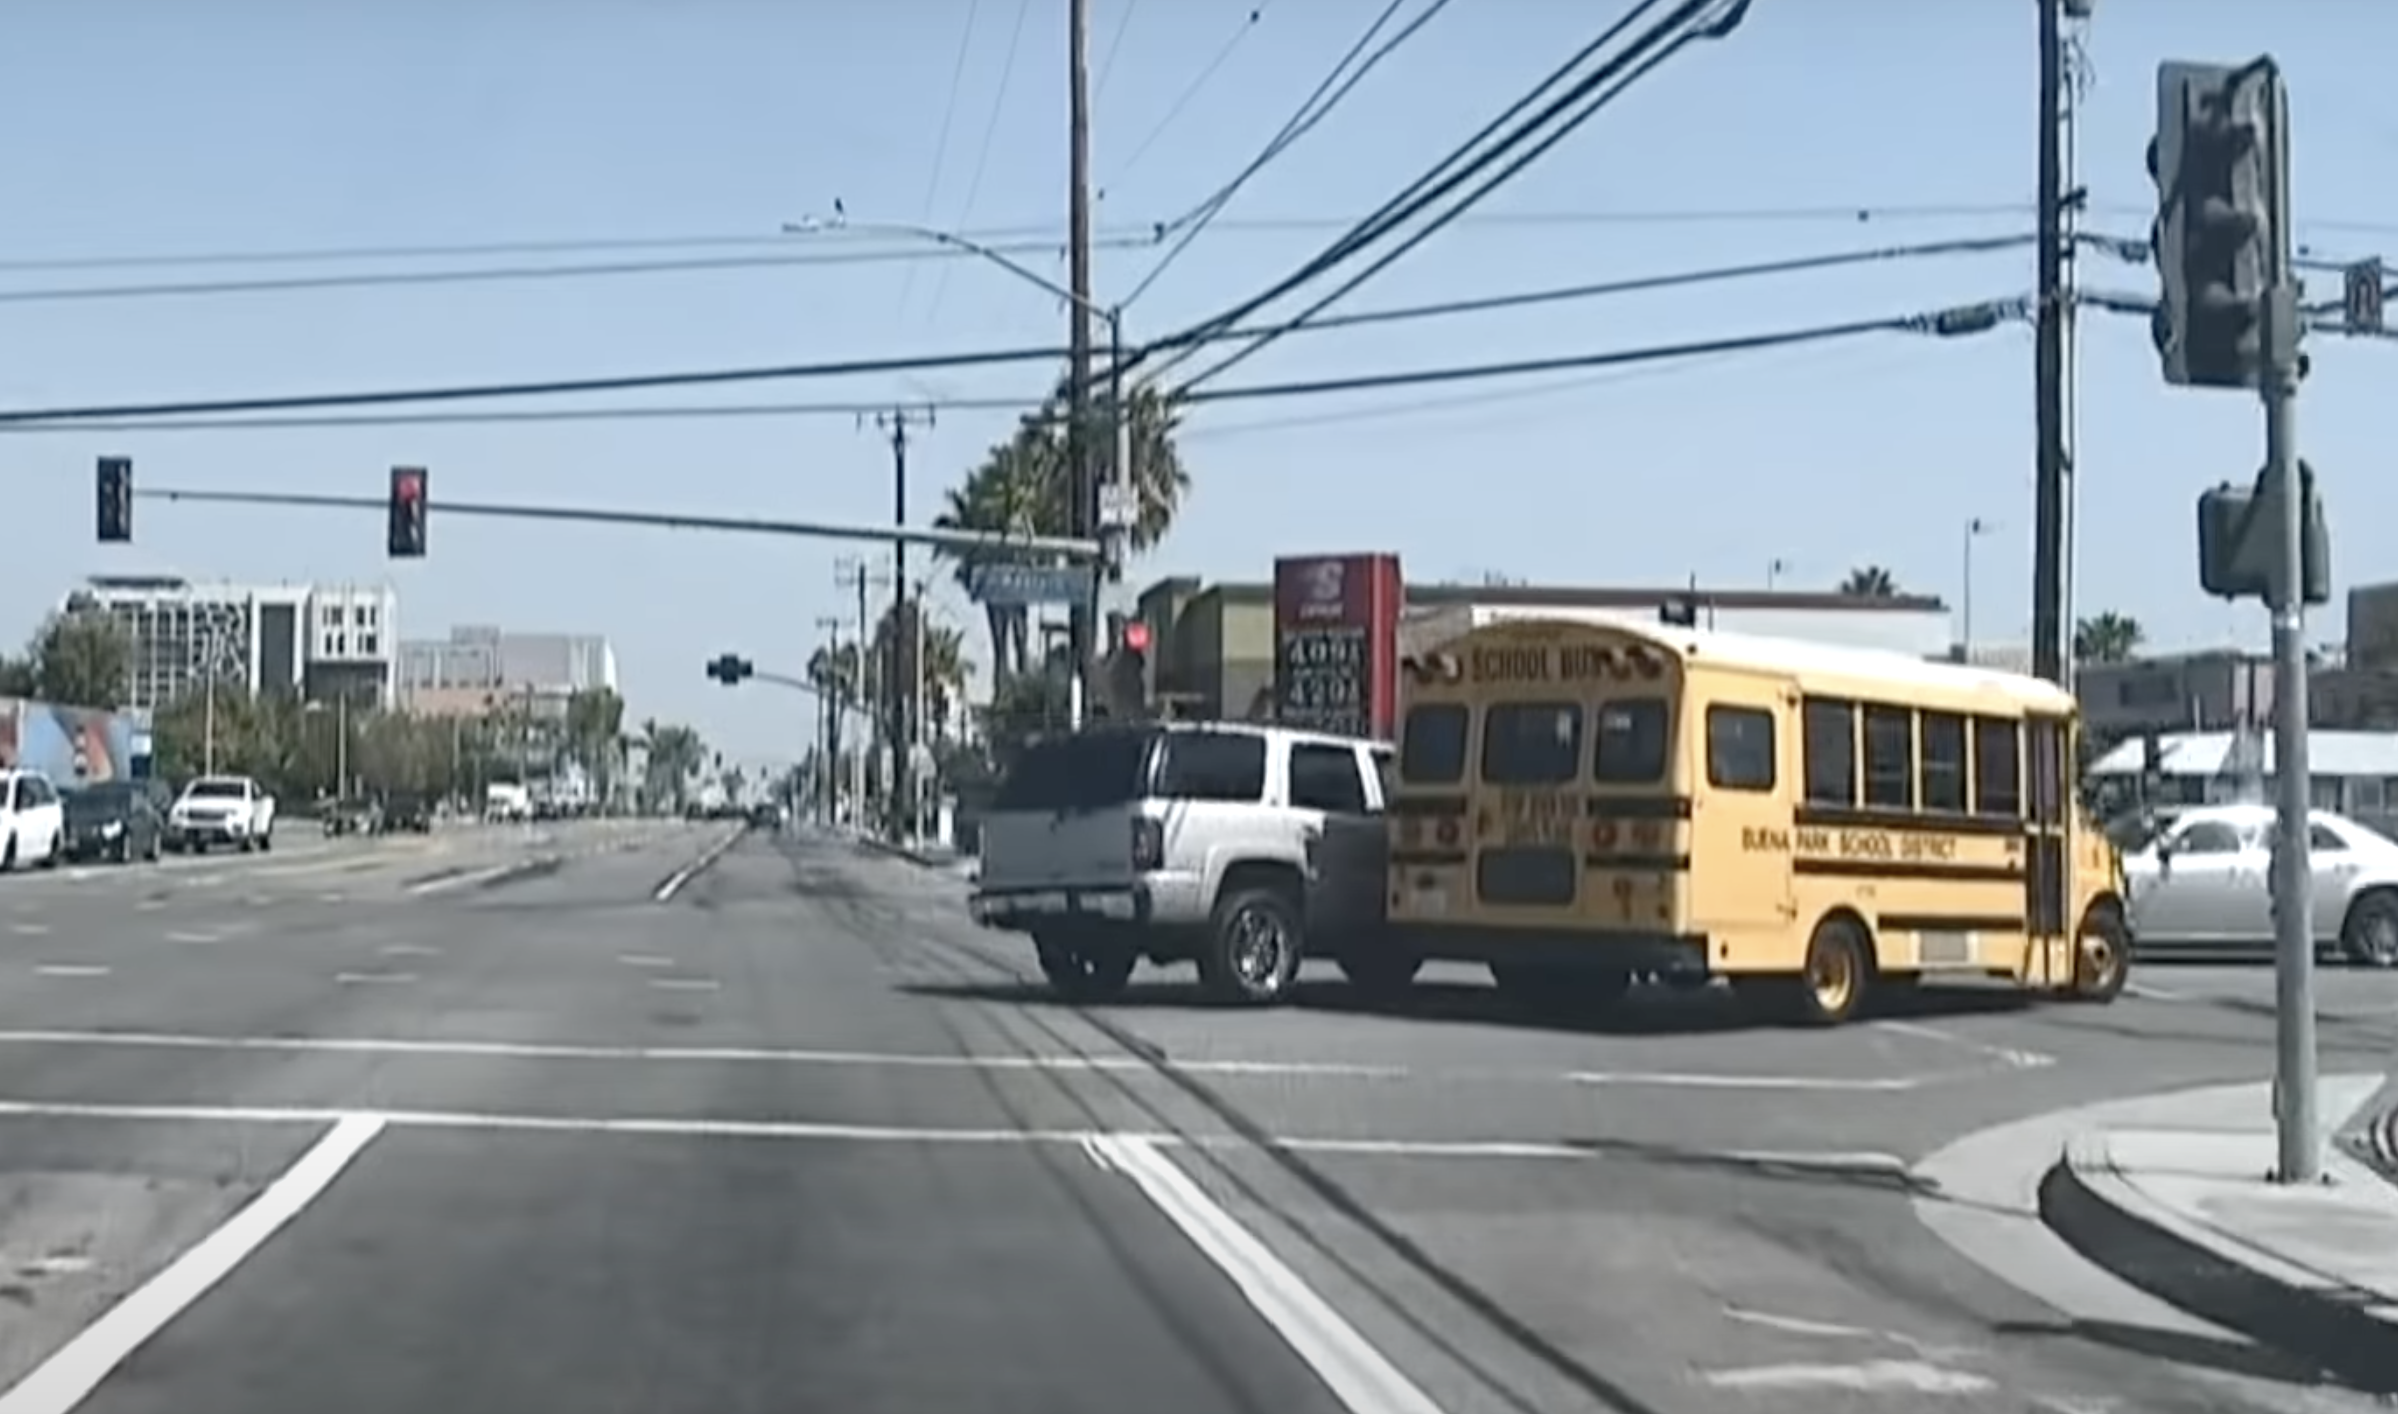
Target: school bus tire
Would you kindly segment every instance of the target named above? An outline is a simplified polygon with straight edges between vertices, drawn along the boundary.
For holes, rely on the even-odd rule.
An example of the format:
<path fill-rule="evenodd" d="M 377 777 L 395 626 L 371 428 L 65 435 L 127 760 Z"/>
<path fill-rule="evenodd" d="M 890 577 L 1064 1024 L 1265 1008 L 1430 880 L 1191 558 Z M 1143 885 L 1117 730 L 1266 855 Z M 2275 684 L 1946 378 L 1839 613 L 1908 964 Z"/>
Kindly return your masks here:
<path fill-rule="evenodd" d="M 1209 999 L 1224 1004 L 1262 1006 L 1285 1001 L 1305 955 L 1302 913 L 1290 890 L 1270 884 L 1234 884 L 1220 896 L 1197 959 L 1202 989 Z"/>
<path fill-rule="evenodd" d="M 2074 1002 L 2102 1005 L 2114 1002 L 2127 984 L 2131 966 L 2132 940 L 2121 903 L 2110 896 L 2094 902 L 2084 915 L 2075 938 L 2073 981 L 2065 997 Z"/>
<path fill-rule="evenodd" d="M 1830 1027 L 1848 1023 L 1866 1008 L 1876 980 L 1875 955 L 1869 932 L 1855 916 L 1838 912 L 1819 921 L 1810 939 L 1803 967 L 1798 974 L 1759 979 L 1741 989 L 1779 1019 L 1801 1026 Z"/>

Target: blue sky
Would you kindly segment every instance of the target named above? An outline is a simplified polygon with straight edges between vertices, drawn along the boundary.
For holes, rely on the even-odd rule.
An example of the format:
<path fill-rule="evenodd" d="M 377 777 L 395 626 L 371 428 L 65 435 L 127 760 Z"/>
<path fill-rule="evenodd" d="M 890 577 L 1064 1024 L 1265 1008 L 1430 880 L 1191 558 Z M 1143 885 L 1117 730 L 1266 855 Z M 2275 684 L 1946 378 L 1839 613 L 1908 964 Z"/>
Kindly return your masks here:
<path fill-rule="evenodd" d="M 877 4 L 500 0 L 444 5 L 285 0 L 56 0 L 16 7 L 0 60 L 0 262 L 419 244 L 774 234 L 839 197 L 852 217 L 1048 235 L 1063 230 L 1065 0 L 883 0 Z M 1174 537 L 1134 573 L 1262 578 L 1276 553 L 1396 548 L 1419 578 L 1506 574 L 1542 582 L 1760 584 L 1828 583 L 1861 561 L 1956 601 L 1965 522 L 1997 524 L 1976 552 L 1976 636 L 2020 636 L 2028 616 L 2031 336 L 2011 327 L 1973 340 L 1877 339 L 1625 373 L 1207 408 L 1189 427 L 1194 496 Z M 688 720 L 731 752 L 786 756 L 806 725 L 803 699 L 708 683 L 700 663 L 723 646 L 796 668 L 826 614 L 849 612 L 833 572 L 851 544 L 435 519 L 430 559 L 393 566 L 376 517 L 142 504 L 135 547 L 91 544 L 92 458 L 130 451 L 141 484 L 380 493 L 389 465 L 422 462 L 442 495 L 877 522 L 889 514 L 889 453 L 871 429 L 831 417 L 193 433 L 51 432 L 7 438 L 9 552 L 0 558 L 0 638 L 20 639 L 75 579 L 98 570 L 396 582 L 412 637 L 463 621 L 610 634 L 634 715 Z M 2035 53 L 2029 0 L 1760 0 L 1734 40 L 1688 51 L 1465 221 L 1352 298 L 1362 308 L 2030 227 Z M 0 404 L 60 405 L 589 376 L 1048 343 L 1064 334 L 1057 302 L 988 266 L 946 261 L 188 297 L 1 302 Z M 1616 11 L 1536 0 L 1459 0 L 1243 195 L 1128 316 L 1135 339 L 1207 315 L 1286 272 L 1503 106 Z M 2098 230 L 2144 236 L 2155 61 L 2275 53 L 2292 81 L 2301 240 L 2334 259 L 2398 250 L 2398 206 L 2385 181 L 2398 124 L 2371 96 L 2398 37 L 2398 7 L 2100 0 L 2081 150 Z M 1102 234 L 1173 218 L 1240 169 L 1380 8 L 1382 0 L 1093 0 Z M 2247 400 L 2164 389 L 2142 321 L 2094 316 L 2084 338 L 2082 606 L 2135 613 L 2166 646 L 2263 640 L 2262 612 L 2214 605 L 2196 592 L 2191 497 L 2255 469 L 2262 434 Z M 1224 381 L 1275 380 L 1582 352 L 1893 314 L 2024 292 L 2031 262 L 2017 251 L 1288 339 Z M 2358 530 L 2398 517 L 2398 483 L 2372 474 L 2389 345 L 2319 338 L 2300 433 L 2333 507 L 2341 585 L 2398 575 Z M 1048 376 L 1031 366 L 652 397 L 864 401 L 1031 396 Z M 0 293 L 174 280 L 540 263 L 527 256 L 321 266 L 0 270 Z M 949 411 L 918 441 L 912 498 L 927 510 L 1007 424 L 1006 413 Z M 1097 264 L 1102 299 L 1127 292 L 1158 252 L 1108 248 Z M 2145 293 L 2150 271 L 2090 261 L 2091 285 Z M 1165 120 L 1236 33 L 1221 67 Z"/>

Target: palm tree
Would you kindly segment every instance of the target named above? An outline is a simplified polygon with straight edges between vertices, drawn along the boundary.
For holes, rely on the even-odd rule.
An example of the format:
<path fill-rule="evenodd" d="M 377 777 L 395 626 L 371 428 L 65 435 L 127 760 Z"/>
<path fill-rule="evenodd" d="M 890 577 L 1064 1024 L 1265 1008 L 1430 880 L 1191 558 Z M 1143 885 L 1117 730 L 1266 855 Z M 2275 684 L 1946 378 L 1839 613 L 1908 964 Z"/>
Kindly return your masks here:
<path fill-rule="evenodd" d="M 654 718 L 643 721 L 640 735 L 647 750 L 648 776 L 644 790 L 654 798 L 669 798 L 679 810 L 686 801 L 690 785 L 697 778 L 707 759 L 707 753 L 699 735 L 687 725 L 661 723 Z"/>
<path fill-rule="evenodd" d="M 2075 628 L 2073 647 L 2076 662 L 2106 664 L 2127 662 L 2137 654 L 2145 639 L 2144 629 L 2136 618 L 2113 611 L 2107 611 L 2078 622 Z"/>
<path fill-rule="evenodd" d="M 1891 571 L 1881 565 L 1866 565 L 1851 570 L 1839 585 L 1837 592 L 1844 596 L 1873 598 L 1894 598 L 1901 592 Z"/>
<path fill-rule="evenodd" d="M 994 445 L 963 483 L 946 493 L 946 507 L 934 522 L 940 527 L 1012 535 L 1065 535 L 1072 532 L 1075 487 L 1066 434 L 1066 399 L 1062 388 L 1037 413 L 1024 419 L 1006 441 Z M 1129 539 L 1132 551 L 1147 550 L 1168 533 L 1191 484 L 1175 438 L 1180 415 L 1162 391 L 1143 387 L 1128 396 L 1130 477 L 1137 508 Z M 1022 670 L 1028 655 L 1029 615 L 1023 606 L 985 605 L 996 677 Z M 969 550 L 950 554 L 960 584 L 969 584 L 977 564 L 1034 562 L 1039 558 L 1018 550 Z M 1103 426 L 1094 435 L 1105 439 L 1111 431 Z"/>

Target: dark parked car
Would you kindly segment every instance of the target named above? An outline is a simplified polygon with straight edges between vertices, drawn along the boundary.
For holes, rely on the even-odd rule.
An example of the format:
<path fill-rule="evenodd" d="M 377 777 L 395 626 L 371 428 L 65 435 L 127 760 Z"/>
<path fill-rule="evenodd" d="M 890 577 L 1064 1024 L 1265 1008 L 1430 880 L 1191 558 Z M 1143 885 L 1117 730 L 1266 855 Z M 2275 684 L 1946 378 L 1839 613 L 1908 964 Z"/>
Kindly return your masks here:
<path fill-rule="evenodd" d="M 405 831 L 417 833 L 430 833 L 433 826 L 433 810 L 431 800 L 421 795 L 394 793 L 385 800 L 383 808 L 383 828 L 388 831 Z"/>
<path fill-rule="evenodd" d="M 163 813 L 150 787 L 140 782 L 106 782 L 64 792 L 62 799 L 65 830 L 64 854 L 75 862 L 153 860 L 160 858 L 164 823 Z"/>

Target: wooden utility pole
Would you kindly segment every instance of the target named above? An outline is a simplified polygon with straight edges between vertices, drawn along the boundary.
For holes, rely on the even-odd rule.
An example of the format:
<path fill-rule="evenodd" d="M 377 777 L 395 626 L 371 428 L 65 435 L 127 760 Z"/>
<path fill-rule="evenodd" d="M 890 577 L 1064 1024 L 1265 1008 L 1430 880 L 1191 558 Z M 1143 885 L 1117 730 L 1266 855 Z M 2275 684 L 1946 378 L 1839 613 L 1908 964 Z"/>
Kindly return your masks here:
<path fill-rule="evenodd" d="M 893 760 L 888 790 L 887 830 L 895 843 L 912 839 L 918 822 L 912 770 L 918 727 L 911 694 L 899 660 L 913 651 L 909 641 L 911 615 L 920 611 L 910 605 L 906 576 L 907 549 L 905 539 L 893 540 L 892 584 L 894 597 L 893 633 L 881 696 L 887 715 Z M 933 412 L 896 408 L 875 418 L 875 424 L 887 434 L 893 458 L 894 528 L 905 530 L 908 518 L 907 457 L 910 429 L 933 425 Z"/>
<path fill-rule="evenodd" d="M 1089 0 L 1069 0 L 1069 263 L 1070 375 L 1067 459 L 1071 489 L 1070 524 L 1073 535 L 1089 538 L 1097 533 L 1100 475 L 1091 432 L 1093 330 L 1092 326 L 1090 77 L 1089 70 Z M 1072 609 L 1070 639 L 1079 702 L 1091 701 L 1098 594 L 1095 575 L 1092 592 Z"/>

